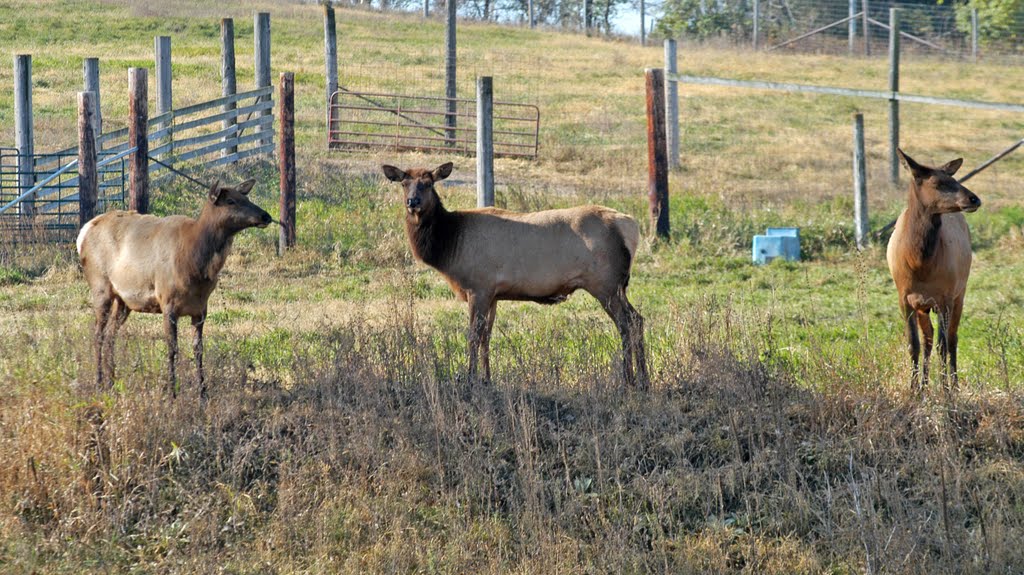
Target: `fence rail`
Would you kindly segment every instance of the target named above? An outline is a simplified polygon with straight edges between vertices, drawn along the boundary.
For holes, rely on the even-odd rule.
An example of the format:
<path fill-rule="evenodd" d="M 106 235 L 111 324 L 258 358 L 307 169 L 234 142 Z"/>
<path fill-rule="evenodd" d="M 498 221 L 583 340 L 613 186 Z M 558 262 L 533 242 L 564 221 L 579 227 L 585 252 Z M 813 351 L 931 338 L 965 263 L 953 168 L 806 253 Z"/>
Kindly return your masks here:
<path fill-rule="evenodd" d="M 148 153 L 172 165 L 188 164 L 191 168 L 207 168 L 234 162 L 252 156 L 273 154 L 274 148 L 273 85 L 184 107 L 150 118 L 147 122 L 148 138 L 156 144 Z M 77 164 L 78 146 L 34 155 L 26 164 L 32 166 L 29 179 L 24 179 L 18 168 L 20 155 L 16 149 L 0 148 L 0 224 L 5 236 L 12 230 L 43 230 L 48 240 L 63 230 L 72 230 L 78 225 L 78 181 Z M 127 184 L 127 157 L 136 150 L 129 147 L 127 128 L 103 134 L 96 138 L 99 182 L 98 212 L 117 206 L 124 207 Z M 155 161 L 149 169 L 151 175 L 166 168 Z M 241 101 L 246 103 L 224 112 L 225 105 L 238 105 Z M 31 187 L 24 186 L 25 181 L 35 182 Z M 226 127 L 222 126 L 225 120 L 233 121 Z"/>
<path fill-rule="evenodd" d="M 443 151 L 472 155 L 476 150 L 476 101 L 472 99 L 452 99 L 440 97 L 409 96 L 385 93 L 357 92 L 342 88 L 331 95 L 329 110 L 328 146 L 333 149 L 388 148 L 396 150 Z M 540 114 L 538 106 L 494 101 L 493 117 L 494 157 L 536 158 L 538 154 Z M 449 104 L 454 101 L 455 112 L 450 111 Z"/>

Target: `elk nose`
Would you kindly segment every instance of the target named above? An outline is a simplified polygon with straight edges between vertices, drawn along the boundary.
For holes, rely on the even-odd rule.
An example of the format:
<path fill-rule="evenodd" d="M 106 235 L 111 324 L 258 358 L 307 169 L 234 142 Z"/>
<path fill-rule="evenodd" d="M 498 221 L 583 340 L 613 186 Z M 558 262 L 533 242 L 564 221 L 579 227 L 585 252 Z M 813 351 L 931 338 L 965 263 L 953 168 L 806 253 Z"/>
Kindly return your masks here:
<path fill-rule="evenodd" d="M 422 200 L 418 196 L 414 196 L 407 199 L 407 208 L 416 208 L 420 206 Z"/>
<path fill-rule="evenodd" d="M 981 203 L 981 201 L 979 197 L 975 195 L 972 194 L 969 199 L 970 203 L 973 207 L 980 207 Z"/>
<path fill-rule="evenodd" d="M 263 212 L 262 216 L 261 214 L 261 219 L 264 224 L 269 224 L 273 221 L 272 218 L 269 213 Z"/>

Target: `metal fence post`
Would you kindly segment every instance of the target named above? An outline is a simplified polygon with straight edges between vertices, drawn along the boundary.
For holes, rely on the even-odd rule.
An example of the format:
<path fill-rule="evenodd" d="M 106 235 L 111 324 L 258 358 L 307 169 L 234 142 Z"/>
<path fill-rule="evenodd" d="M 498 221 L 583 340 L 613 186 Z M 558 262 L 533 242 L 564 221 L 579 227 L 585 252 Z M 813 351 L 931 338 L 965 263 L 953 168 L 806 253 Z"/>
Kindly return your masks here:
<path fill-rule="evenodd" d="M 899 159 L 897 153 L 897 149 L 899 145 L 899 130 L 900 126 L 899 113 L 899 102 L 895 95 L 899 92 L 900 38 L 899 32 L 900 24 L 899 12 L 897 8 L 890 8 L 889 55 L 890 66 L 889 73 L 889 89 L 893 95 L 889 102 L 890 146 L 890 182 L 895 185 L 899 183 Z"/>
<path fill-rule="evenodd" d="M 667 239 L 670 233 L 669 214 L 668 168 L 666 154 L 664 86 L 664 71 L 660 69 L 647 69 L 645 73 L 646 79 L 646 102 L 649 170 L 648 187 L 648 197 L 651 222 L 656 231 L 657 236 Z"/>
<path fill-rule="evenodd" d="M 26 54 L 14 55 L 14 81 L 15 140 L 18 153 L 18 165 L 19 195 L 28 191 L 34 184 L 34 149 L 32 95 L 32 70 L 31 55 Z M 32 217 L 35 212 L 34 197 L 24 198 L 19 207 L 20 216 Z"/>
<path fill-rule="evenodd" d="M 271 85 L 271 67 L 270 56 L 271 52 L 270 19 L 269 13 L 259 12 L 254 15 L 254 44 L 255 78 L 257 88 L 263 88 Z M 259 146 L 264 146 L 269 143 L 270 138 L 261 135 Z M 268 109 L 257 112 L 260 119 L 272 112 Z M 263 134 L 264 130 L 261 123 L 254 128 L 256 133 Z"/>
<path fill-rule="evenodd" d="M 324 26 L 325 48 L 326 84 L 327 122 L 328 146 L 333 128 L 332 121 L 332 96 L 338 89 L 337 45 L 335 12 L 333 7 L 328 2 L 324 7 Z M 425 12 L 427 4 L 425 0 Z"/>
<path fill-rule="evenodd" d="M 85 91 L 78 94 L 78 177 L 79 229 L 95 216 L 98 192 L 97 158 L 95 124 L 95 112 L 97 108 L 96 96 L 95 92 Z"/>
<path fill-rule="evenodd" d="M 283 254 L 287 249 L 296 246 L 296 180 L 294 113 L 294 74 L 290 72 L 280 73 L 279 82 L 279 116 L 280 134 L 278 151 L 280 167 L 280 215 L 281 227 L 279 239 L 279 253 Z"/>
<path fill-rule="evenodd" d="M 666 89 L 667 152 L 669 168 L 674 170 L 680 168 L 680 140 L 679 107 L 677 71 L 677 42 L 673 39 L 664 40 L 665 53 Z"/>
<path fill-rule="evenodd" d="M 102 133 L 102 124 L 101 101 L 99 74 L 99 58 L 84 58 L 83 66 L 84 92 L 93 92 L 92 100 L 95 103 L 93 113 L 93 133 L 98 138 Z"/>
<path fill-rule="evenodd" d="M 446 128 L 446 146 L 455 147 L 457 120 L 456 116 L 457 112 L 456 61 L 456 0 L 446 0 L 447 10 L 445 51 L 446 49 L 445 72 L 445 86 L 446 108 L 445 124 Z"/>
<path fill-rule="evenodd" d="M 492 77 L 480 76 L 477 80 L 477 98 L 476 105 L 477 139 L 476 145 L 477 161 L 477 207 L 489 207 L 494 205 L 494 171 L 493 160 L 494 156 L 493 137 L 493 84 Z"/>
<path fill-rule="evenodd" d="M 148 74 L 146 68 L 129 68 L 129 94 L 128 143 L 129 149 L 136 148 L 135 152 L 130 156 L 129 167 L 129 209 L 144 213 L 148 212 L 149 189 L 148 158 L 149 147 L 147 130 L 148 114 Z"/>
<path fill-rule="evenodd" d="M 646 7 L 645 0 L 640 0 L 640 42 L 641 46 L 646 46 Z"/>
<path fill-rule="evenodd" d="M 221 52 L 222 96 L 227 97 L 237 94 L 236 66 L 233 18 L 224 18 L 221 22 L 221 42 L 222 48 Z M 224 119 L 222 123 L 223 130 L 228 130 L 237 124 L 237 116 L 233 115 Z M 221 157 L 228 157 L 237 153 L 237 145 L 229 145 L 221 150 Z M 236 109 L 238 105 L 234 102 L 230 102 L 223 105 L 223 112 L 228 113 Z M 234 134 L 225 135 L 224 141 L 237 140 L 237 129 Z"/>
<path fill-rule="evenodd" d="M 864 145 L 864 133 L 863 114 L 857 112 L 854 116 L 853 155 L 854 199 L 855 210 L 854 221 L 856 244 L 859 249 L 866 247 L 868 240 L 868 222 L 866 176 L 866 163 Z"/>
<path fill-rule="evenodd" d="M 156 101 L 157 107 L 156 114 L 160 115 L 169 112 L 173 109 L 172 100 L 171 46 L 171 38 L 167 36 L 159 36 L 154 38 L 155 56 L 155 68 L 157 97 Z M 169 121 L 156 126 L 157 130 L 171 127 L 174 121 Z M 168 141 L 173 142 L 173 135 L 169 135 L 159 139 L 162 143 Z"/>

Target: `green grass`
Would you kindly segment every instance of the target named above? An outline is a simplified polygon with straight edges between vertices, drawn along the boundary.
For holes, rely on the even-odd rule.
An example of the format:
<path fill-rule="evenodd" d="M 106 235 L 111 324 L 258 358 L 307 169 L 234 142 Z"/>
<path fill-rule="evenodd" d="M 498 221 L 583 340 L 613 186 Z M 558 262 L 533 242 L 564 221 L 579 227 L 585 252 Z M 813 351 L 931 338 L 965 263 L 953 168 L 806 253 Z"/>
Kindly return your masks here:
<path fill-rule="evenodd" d="M 581 292 L 560 306 L 502 303 L 492 343 L 493 387 L 465 382 L 465 308 L 435 271 L 413 261 L 405 239 L 400 193 L 379 175 L 379 164 L 436 165 L 450 158 L 421 154 L 349 155 L 324 151 L 319 7 L 281 3 L 156 5 L 129 1 L 0 7 L 0 47 L 34 53 L 38 139 L 55 148 L 74 141 L 73 93 L 80 88 L 80 57 L 101 55 L 104 116 L 115 128 L 123 123 L 126 67 L 150 62 L 153 35 L 173 34 L 177 100 L 195 102 L 218 95 L 217 18 L 235 16 L 240 82 L 251 81 L 251 9 L 271 10 L 275 69 L 297 72 L 299 182 L 298 247 L 278 258 L 275 229 L 242 232 L 215 293 L 205 334 L 212 401 L 201 407 L 190 384 L 188 328 L 182 327 L 181 397 L 173 403 L 162 392 L 165 365 L 161 318 L 133 313 L 120 338 L 116 389 L 93 389 L 92 313 L 72 246 L 0 247 L 0 563 L 15 572 L 522 572 L 610 572 L 905 573 L 1018 571 L 1024 514 L 1015 494 L 1024 493 L 1022 391 L 1024 368 L 1024 211 L 1016 194 L 1023 161 L 1014 155 L 969 183 L 986 205 L 968 218 L 976 251 L 960 338 L 961 393 L 950 400 L 935 385 L 922 398 L 908 393 L 909 370 L 882 238 L 860 253 L 853 246 L 848 145 L 852 112 L 867 114 L 871 228 L 881 228 L 900 211 L 904 191 L 887 183 L 884 104 L 684 86 L 683 169 L 671 178 L 671 241 L 641 243 L 629 295 L 643 314 L 655 389 L 647 395 L 623 389 L 617 373 L 619 338 L 596 302 Z M 468 24 L 460 29 L 460 57 L 469 69 L 497 69 L 497 88 L 536 102 L 542 113 L 542 157 L 536 162 L 498 160 L 498 202 L 511 209 L 532 210 L 600 202 L 638 217 L 647 237 L 642 67 L 659 64 L 660 51 L 579 36 Z M 346 81 L 428 93 L 440 85 L 440 22 L 339 8 Z M 688 45 L 681 62 L 686 73 L 880 89 L 883 60 L 741 52 Z M 936 163 L 961 155 L 973 166 L 1018 138 L 1019 123 L 1004 114 L 907 105 L 903 134 L 911 155 Z M 907 92 L 1006 101 L 1023 96 L 1013 74 L 997 66 L 907 59 L 903 77 Z M 804 262 L 751 265 L 750 238 L 775 224 L 800 226 Z M 277 215 L 277 172 L 267 163 L 253 162 L 215 174 L 227 180 L 258 179 L 252 199 Z M 205 191 L 172 182 L 154 191 L 154 212 L 196 214 Z M 456 157 L 456 172 L 441 192 L 450 208 L 474 205 L 473 159 Z M 11 133 L 11 93 L 0 91 L 0 132 Z M 69 26 L 65 10 L 96 16 Z M 0 68 L 0 84 L 10 83 L 10 68 Z"/>

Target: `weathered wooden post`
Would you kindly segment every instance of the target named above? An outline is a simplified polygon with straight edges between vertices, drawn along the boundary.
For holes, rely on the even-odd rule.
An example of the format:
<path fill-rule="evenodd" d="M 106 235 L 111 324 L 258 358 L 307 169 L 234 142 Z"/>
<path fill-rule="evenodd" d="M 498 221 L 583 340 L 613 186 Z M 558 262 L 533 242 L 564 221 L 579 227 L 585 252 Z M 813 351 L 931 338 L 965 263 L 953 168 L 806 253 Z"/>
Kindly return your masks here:
<path fill-rule="evenodd" d="M 535 11 L 534 4 L 534 0 L 527 0 L 528 16 L 529 22 L 529 26 L 532 30 L 536 25 Z"/>
<path fill-rule="evenodd" d="M 95 116 L 97 107 L 96 96 L 95 92 L 86 91 L 78 93 L 78 149 L 79 229 L 96 215 L 96 207 L 98 194 L 97 151 L 96 147 Z"/>
<path fill-rule="evenodd" d="M 280 73 L 279 82 L 279 136 L 280 194 L 280 218 L 279 253 L 283 254 L 287 249 L 296 246 L 296 180 L 294 110 L 294 74 L 290 72 Z"/>
<path fill-rule="evenodd" d="M 93 93 L 92 99 L 95 103 L 93 117 L 93 133 L 98 138 L 102 133 L 102 124 L 101 101 L 99 73 L 99 58 L 84 58 L 83 66 L 84 91 Z"/>
<path fill-rule="evenodd" d="M 855 50 L 856 38 L 858 34 L 857 29 L 857 21 L 855 17 L 857 10 L 857 6 L 858 0 L 849 0 L 848 7 L 848 14 L 849 18 L 848 25 L 848 55 L 852 56 Z"/>
<path fill-rule="evenodd" d="M 976 8 L 972 8 L 971 13 L 971 41 L 972 61 L 977 62 L 978 56 L 979 23 L 978 20 L 978 12 Z"/>
<path fill-rule="evenodd" d="M 759 0 L 753 0 L 752 29 L 752 39 L 753 49 L 756 51 L 759 47 L 759 31 L 760 9 L 760 4 Z"/>
<path fill-rule="evenodd" d="M 646 103 L 649 165 L 648 196 L 651 222 L 659 238 L 668 239 L 670 233 L 669 216 L 668 166 L 667 162 L 664 91 L 664 71 L 660 69 L 647 69 L 645 74 L 646 78 Z"/>
<path fill-rule="evenodd" d="M 862 0 L 862 23 L 864 43 L 864 56 L 870 56 L 870 40 L 869 17 L 869 0 Z"/>
<path fill-rule="evenodd" d="M 869 238 L 867 204 L 866 171 L 866 161 L 864 145 L 864 133 L 863 114 L 857 112 L 854 116 L 853 159 L 854 195 L 855 212 L 854 217 L 856 246 L 860 249 L 866 247 Z"/>
<path fill-rule="evenodd" d="M 430 8 L 429 4 L 430 0 L 423 0 L 423 16 L 425 19 L 430 17 Z"/>
<path fill-rule="evenodd" d="M 227 97 L 235 95 L 237 91 L 234 33 L 233 18 L 224 18 L 221 22 L 221 40 L 222 48 L 221 52 L 222 96 Z M 237 124 L 237 115 L 230 115 L 223 120 L 222 127 L 226 134 L 224 141 L 237 140 L 238 135 L 236 129 L 233 134 L 226 132 Z M 233 144 L 222 149 L 221 157 L 230 157 L 237 153 L 237 145 Z M 237 102 L 228 102 L 223 105 L 222 111 L 228 114 L 237 108 Z"/>
<path fill-rule="evenodd" d="M 146 68 L 129 68 L 129 91 L 128 146 L 137 150 L 129 157 L 129 209 L 148 214 L 149 192 L 148 154 L 149 148 L 147 129 L 148 117 L 148 73 Z"/>
<path fill-rule="evenodd" d="M 899 101 L 896 97 L 899 90 L 899 61 L 900 57 L 899 12 L 897 8 L 890 8 L 889 61 L 890 65 L 889 74 L 889 89 L 893 96 L 889 101 L 890 147 L 890 182 L 895 185 L 899 183 L 899 159 L 897 153 L 897 149 L 899 145 Z"/>
<path fill-rule="evenodd" d="M 271 67 L 270 56 L 271 52 L 270 19 L 269 13 L 260 12 L 254 15 L 254 44 L 255 78 L 257 88 L 263 88 L 271 85 Z M 270 137 L 261 136 L 258 146 L 266 146 L 270 141 Z M 258 111 L 257 115 L 261 118 L 271 113 L 270 109 Z M 258 124 L 255 129 L 256 133 L 264 133 L 263 124 Z"/>
<path fill-rule="evenodd" d="M 641 46 L 646 46 L 646 7 L 645 0 L 640 0 L 640 42 Z"/>
<path fill-rule="evenodd" d="M 18 196 L 30 190 L 35 182 L 32 95 L 32 68 L 31 55 L 26 54 L 14 55 L 14 80 L 15 144 L 18 151 L 18 177 L 19 185 Z M 19 204 L 19 215 L 26 217 L 32 217 L 35 212 L 34 197 L 27 197 Z"/>
<path fill-rule="evenodd" d="M 158 36 L 154 38 L 156 88 L 156 115 L 163 115 L 173 110 L 172 99 L 171 45 L 171 38 L 167 36 Z M 158 142 L 172 142 L 171 148 L 167 153 L 173 153 L 173 135 L 169 129 L 166 137 L 158 138 Z M 154 128 L 160 130 L 170 128 L 173 124 L 173 120 L 162 123 Z"/>
<path fill-rule="evenodd" d="M 667 152 L 669 167 L 674 170 L 680 168 L 680 140 L 679 107 L 677 68 L 677 42 L 673 39 L 664 40 L 665 52 L 666 90 Z"/>
<path fill-rule="evenodd" d="M 493 82 L 492 77 L 482 76 L 477 79 L 476 119 L 477 123 L 476 153 L 477 157 L 477 207 L 489 207 L 494 205 L 494 165 L 493 128 Z"/>
<path fill-rule="evenodd" d="M 328 145 L 331 137 L 331 133 L 334 128 L 331 121 L 333 113 L 332 107 L 332 97 L 338 89 L 337 39 L 336 34 L 336 22 L 334 8 L 330 3 L 325 3 L 324 10 L 325 57 L 326 73 L 326 93 L 327 115 Z M 427 0 L 425 0 L 425 8 Z"/>
<path fill-rule="evenodd" d="M 446 108 L 445 124 L 446 128 L 446 145 L 450 148 L 455 146 L 457 119 L 456 54 L 456 0 L 446 0 L 447 10 L 445 51 L 446 49 L 445 72 L 445 86 Z"/>

